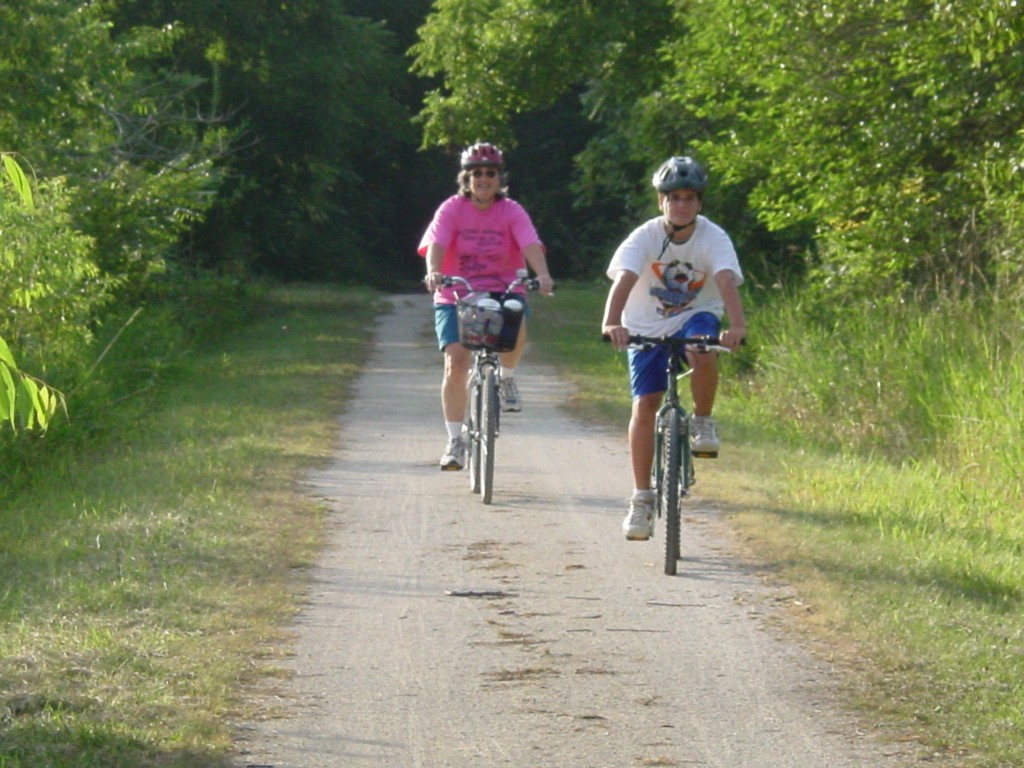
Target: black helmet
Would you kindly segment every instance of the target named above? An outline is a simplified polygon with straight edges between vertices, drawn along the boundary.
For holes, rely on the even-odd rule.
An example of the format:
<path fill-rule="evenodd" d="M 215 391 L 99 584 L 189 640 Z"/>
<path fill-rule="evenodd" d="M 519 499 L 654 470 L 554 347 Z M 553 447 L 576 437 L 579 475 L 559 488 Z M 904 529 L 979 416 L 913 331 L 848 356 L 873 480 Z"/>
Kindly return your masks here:
<path fill-rule="evenodd" d="M 667 159 L 653 175 L 652 183 L 659 193 L 666 194 L 674 190 L 689 189 L 701 193 L 707 186 L 707 173 L 700 164 L 688 156 L 678 157 Z"/>

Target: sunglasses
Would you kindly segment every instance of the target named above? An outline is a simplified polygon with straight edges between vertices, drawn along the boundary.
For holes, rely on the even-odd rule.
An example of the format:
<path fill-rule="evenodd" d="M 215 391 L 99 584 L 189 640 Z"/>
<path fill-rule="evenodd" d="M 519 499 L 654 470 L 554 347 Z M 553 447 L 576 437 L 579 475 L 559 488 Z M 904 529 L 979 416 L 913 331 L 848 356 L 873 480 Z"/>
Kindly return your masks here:
<path fill-rule="evenodd" d="M 472 176 L 475 178 L 479 178 L 485 176 L 489 178 L 493 178 L 497 176 L 498 172 L 494 169 L 474 169 L 472 172 Z"/>

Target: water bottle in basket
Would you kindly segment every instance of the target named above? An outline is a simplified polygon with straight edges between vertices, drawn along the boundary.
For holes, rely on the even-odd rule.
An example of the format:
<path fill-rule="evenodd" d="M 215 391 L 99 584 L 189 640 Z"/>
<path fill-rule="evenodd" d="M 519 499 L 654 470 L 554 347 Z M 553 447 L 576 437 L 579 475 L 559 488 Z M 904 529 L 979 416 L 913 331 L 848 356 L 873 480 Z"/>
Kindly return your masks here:
<path fill-rule="evenodd" d="M 499 351 L 510 351 L 515 348 L 523 316 L 524 306 L 521 300 L 514 298 L 507 298 L 502 305 L 502 325 L 498 345 Z"/>
<path fill-rule="evenodd" d="M 469 349 L 477 349 L 497 345 L 502 323 L 501 305 L 498 301 L 486 296 L 474 302 L 468 303 L 462 307 L 460 316 L 462 321 L 461 336 L 461 343 Z"/>

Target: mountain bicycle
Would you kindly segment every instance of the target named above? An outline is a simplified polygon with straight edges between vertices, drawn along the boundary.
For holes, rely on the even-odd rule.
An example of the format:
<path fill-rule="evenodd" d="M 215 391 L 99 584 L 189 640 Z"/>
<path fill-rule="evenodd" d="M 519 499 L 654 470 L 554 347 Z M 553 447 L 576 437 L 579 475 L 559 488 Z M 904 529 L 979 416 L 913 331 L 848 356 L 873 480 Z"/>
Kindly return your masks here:
<path fill-rule="evenodd" d="M 469 401 L 464 429 L 466 435 L 470 489 L 474 493 L 479 493 L 484 504 L 490 504 L 493 496 L 496 443 L 500 430 L 499 390 L 501 381 L 499 353 L 511 351 L 515 347 L 525 308 L 514 289 L 521 287 L 531 290 L 539 289 L 539 280 L 528 277 L 527 269 L 517 271 L 517 279 L 500 291 L 476 291 L 468 280 L 459 276 L 445 276 L 442 282 L 446 287 L 461 286 L 468 292 L 456 295 L 460 343 L 474 352 L 469 383 Z"/>
<path fill-rule="evenodd" d="M 656 415 L 655 426 L 655 452 L 652 470 L 654 487 L 656 494 L 656 515 L 665 518 L 665 549 L 664 572 L 668 575 L 676 575 L 681 543 L 681 504 L 695 481 L 693 457 L 702 455 L 690 451 L 690 416 L 680 400 L 677 383 L 692 372 L 687 359 L 687 351 L 703 353 L 731 350 L 719 344 L 719 338 L 712 336 L 682 337 L 650 337 L 639 335 L 629 335 L 629 346 L 638 349 L 649 349 L 655 346 L 666 346 L 669 352 L 666 371 L 667 383 L 665 398 Z"/>

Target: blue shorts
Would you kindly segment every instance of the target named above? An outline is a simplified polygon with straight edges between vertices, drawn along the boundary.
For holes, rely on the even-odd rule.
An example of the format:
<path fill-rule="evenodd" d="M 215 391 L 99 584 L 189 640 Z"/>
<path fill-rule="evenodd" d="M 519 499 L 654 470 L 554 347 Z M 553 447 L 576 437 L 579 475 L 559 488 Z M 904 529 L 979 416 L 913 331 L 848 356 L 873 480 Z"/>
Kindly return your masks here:
<path fill-rule="evenodd" d="M 630 373 L 631 390 L 634 398 L 650 394 L 666 392 L 667 378 L 668 350 L 663 346 L 658 346 L 648 350 L 629 349 L 628 354 Z M 698 312 L 688 319 L 674 336 L 681 337 L 709 335 L 718 336 L 721 325 L 719 318 L 710 312 Z"/>
<path fill-rule="evenodd" d="M 455 304 L 434 304 L 435 328 L 439 348 L 442 352 L 447 345 L 459 342 L 458 318 Z M 515 294 L 516 298 L 524 304 L 524 319 L 530 316 L 530 307 L 526 299 L 525 295 Z"/>

